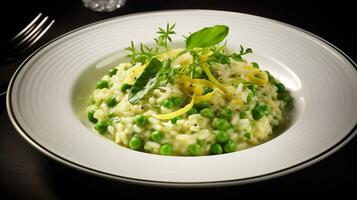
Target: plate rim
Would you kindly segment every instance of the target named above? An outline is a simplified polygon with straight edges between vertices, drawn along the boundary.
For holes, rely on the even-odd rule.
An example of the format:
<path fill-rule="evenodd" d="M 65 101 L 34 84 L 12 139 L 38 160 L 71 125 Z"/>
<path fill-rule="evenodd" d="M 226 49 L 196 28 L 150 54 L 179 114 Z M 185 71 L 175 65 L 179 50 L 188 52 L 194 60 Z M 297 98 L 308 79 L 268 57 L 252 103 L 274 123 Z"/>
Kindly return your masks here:
<path fill-rule="evenodd" d="M 250 17 L 262 19 L 292 28 L 305 33 L 331 47 L 343 56 L 353 67 L 357 71 L 357 64 L 345 53 L 333 44 L 322 38 L 306 30 L 290 24 L 265 17 L 239 12 L 221 10 L 201 9 L 173 9 L 169 10 L 162 10 L 142 12 L 128 14 L 110 18 L 91 23 L 77 28 L 71 31 L 65 33 L 51 40 L 40 47 L 26 58 L 18 67 L 14 73 L 9 83 L 6 96 L 6 107 L 9 118 L 16 131 L 30 144 L 36 149 L 52 159 L 80 171 L 90 174 L 118 181 L 147 185 L 170 187 L 208 187 L 234 185 L 250 183 L 267 180 L 289 174 L 309 166 L 320 161 L 333 154 L 353 139 L 353 138 L 357 133 L 357 122 L 348 134 L 335 144 L 326 150 L 315 156 L 309 159 L 286 168 L 265 174 L 240 179 L 220 181 L 198 182 L 176 182 L 162 181 L 148 180 L 126 177 L 97 170 L 77 163 L 69 160 L 47 149 L 30 136 L 21 126 L 15 116 L 11 102 L 12 88 L 17 76 L 30 59 L 44 48 L 62 38 L 86 28 L 110 21 L 133 16 L 158 13 L 183 12 L 209 12 L 225 14 L 238 14 Z"/>

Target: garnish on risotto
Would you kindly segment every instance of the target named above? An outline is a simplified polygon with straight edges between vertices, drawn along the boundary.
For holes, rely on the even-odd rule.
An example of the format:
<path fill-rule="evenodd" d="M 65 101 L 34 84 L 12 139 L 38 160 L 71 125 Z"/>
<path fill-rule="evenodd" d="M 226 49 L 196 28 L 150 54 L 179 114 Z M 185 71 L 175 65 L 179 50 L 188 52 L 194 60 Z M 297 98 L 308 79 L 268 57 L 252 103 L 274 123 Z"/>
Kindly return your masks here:
<path fill-rule="evenodd" d="M 159 28 L 158 35 L 155 39 L 156 47 L 150 47 L 143 44 L 135 45 L 133 41 L 127 49 L 131 63 L 122 63 L 113 68 L 96 83 L 96 87 L 91 96 L 91 102 L 87 109 L 89 120 L 94 124 L 94 128 L 97 132 L 123 146 L 134 150 L 163 155 L 188 156 L 214 155 L 233 152 L 251 147 L 268 140 L 273 134 L 273 128 L 284 122 L 286 113 L 284 108 L 290 103 L 292 99 L 285 86 L 266 71 L 261 70 L 258 64 L 244 59 L 244 54 L 253 53 L 252 49 L 241 47 L 236 53 L 226 49 L 226 41 L 222 44 L 229 32 L 229 28 L 223 24 L 204 28 L 185 37 L 185 48 L 170 48 L 175 25 L 167 24 L 166 28 Z"/>

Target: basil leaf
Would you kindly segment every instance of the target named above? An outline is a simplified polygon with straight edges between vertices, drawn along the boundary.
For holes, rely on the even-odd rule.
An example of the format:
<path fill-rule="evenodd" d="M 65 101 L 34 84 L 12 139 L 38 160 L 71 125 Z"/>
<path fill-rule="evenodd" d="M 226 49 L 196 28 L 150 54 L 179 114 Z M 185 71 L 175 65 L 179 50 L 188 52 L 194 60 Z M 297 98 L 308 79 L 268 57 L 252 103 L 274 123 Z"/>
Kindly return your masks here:
<path fill-rule="evenodd" d="M 206 48 L 204 47 L 209 47 L 215 45 L 224 40 L 227 35 L 228 35 L 229 29 L 227 26 L 223 25 L 216 25 L 212 27 L 207 27 L 200 30 L 196 32 L 191 34 L 186 40 L 186 47 L 187 49 L 191 49 L 197 47 Z"/>
<path fill-rule="evenodd" d="M 135 104 L 139 101 L 155 87 L 157 83 L 159 72 L 162 66 L 162 62 L 157 59 L 158 58 L 153 58 L 150 62 L 149 64 L 144 70 L 138 78 L 132 87 L 132 88 L 129 94 L 129 98 L 128 99 L 131 104 Z"/>

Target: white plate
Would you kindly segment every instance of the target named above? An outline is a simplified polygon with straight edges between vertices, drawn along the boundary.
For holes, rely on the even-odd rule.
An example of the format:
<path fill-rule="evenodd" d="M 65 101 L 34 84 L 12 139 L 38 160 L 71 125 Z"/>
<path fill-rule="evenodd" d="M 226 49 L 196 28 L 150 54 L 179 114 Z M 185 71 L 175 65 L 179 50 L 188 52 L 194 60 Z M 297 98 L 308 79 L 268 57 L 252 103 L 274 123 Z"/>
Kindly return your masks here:
<path fill-rule="evenodd" d="M 80 28 L 54 40 L 29 57 L 16 72 L 10 84 L 7 99 L 7 108 L 12 122 L 20 134 L 37 149 L 58 161 L 87 172 L 115 179 L 148 184 L 185 186 L 206 185 L 219 185 L 251 182 L 271 178 L 298 170 L 326 157 L 348 142 L 356 133 L 357 109 L 357 74 L 355 63 L 337 48 L 317 36 L 292 26 L 268 19 L 239 13 L 201 10 L 181 10 L 129 15 L 108 20 Z M 216 156 L 192 157 L 166 157 L 133 151 L 122 147 L 102 137 L 86 126 L 80 110 L 87 105 L 78 106 L 94 87 L 95 80 L 102 76 L 109 67 L 125 54 L 123 48 L 127 47 L 131 40 L 139 42 L 152 43 L 157 27 L 163 27 L 168 22 L 177 23 L 176 34 L 173 41 L 183 42 L 182 34 L 187 34 L 205 27 L 220 24 L 228 25 L 230 29 L 228 40 L 229 48 L 238 49 L 240 45 L 253 48 L 254 53 L 247 58 L 251 61 L 257 61 L 264 69 L 268 70 L 288 87 L 295 96 L 294 122 L 287 131 L 274 139 L 259 146 L 238 152 Z"/>

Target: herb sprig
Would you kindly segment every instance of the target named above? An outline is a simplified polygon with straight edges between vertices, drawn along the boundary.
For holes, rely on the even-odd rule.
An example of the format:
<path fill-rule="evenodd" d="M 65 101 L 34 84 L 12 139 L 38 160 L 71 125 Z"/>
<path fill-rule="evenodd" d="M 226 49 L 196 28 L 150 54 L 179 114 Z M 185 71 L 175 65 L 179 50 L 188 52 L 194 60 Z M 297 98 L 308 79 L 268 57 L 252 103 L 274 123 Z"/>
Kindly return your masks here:
<path fill-rule="evenodd" d="M 124 49 L 130 52 L 127 56 L 128 57 L 131 59 L 131 63 L 134 64 L 138 62 L 144 63 L 145 61 L 150 59 L 156 55 L 157 53 L 154 49 L 147 46 L 142 43 L 140 43 L 140 47 L 138 51 L 138 48 L 137 50 L 133 41 L 131 41 L 131 45 Z"/>
<path fill-rule="evenodd" d="M 165 49 L 163 50 L 168 50 L 169 45 L 172 41 L 171 35 L 176 34 L 176 33 L 177 32 L 173 31 L 176 25 L 176 24 L 171 25 L 168 23 L 167 22 L 166 29 L 160 28 L 159 27 L 159 31 L 156 33 L 160 35 L 156 38 L 154 38 L 155 41 L 158 47 L 161 47 Z"/>
<path fill-rule="evenodd" d="M 163 60 L 158 59 L 160 55 L 170 50 L 169 45 L 172 41 L 172 35 L 177 33 L 173 30 L 176 26 L 175 24 L 171 25 L 168 22 L 165 28 L 161 28 L 157 31 L 158 37 L 154 38 L 156 45 L 155 49 L 140 43 L 139 48 L 136 47 L 133 41 L 131 41 L 131 45 L 124 50 L 130 51 L 129 52 L 128 56 L 133 64 L 139 62 L 144 63 L 149 62 L 148 66 L 147 66 L 137 79 L 130 91 L 129 96 L 129 102 L 133 104 L 138 102 L 154 89 L 162 85 L 165 85 L 173 82 L 174 77 L 180 74 L 184 74 L 188 75 L 192 78 L 200 78 L 207 79 L 207 75 L 204 71 L 202 66 L 207 63 L 211 69 L 211 73 L 215 75 L 215 71 L 212 64 L 214 63 L 229 64 L 231 60 L 244 61 L 242 56 L 249 53 L 252 53 L 252 49 L 248 48 L 246 49 L 240 46 L 240 52 L 238 53 L 229 54 L 225 53 L 226 43 L 222 45 L 217 45 L 225 39 L 229 31 L 229 27 L 222 25 L 218 25 L 204 28 L 191 34 L 186 39 L 186 48 L 178 54 L 181 55 L 188 52 L 192 57 L 192 63 L 188 65 L 184 65 L 177 68 L 172 67 L 172 61 L 169 57 Z"/>
<path fill-rule="evenodd" d="M 240 47 L 240 52 L 239 54 L 235 53 L 234 52 L 231 56 L 231 58 L 237 61 L 244 61 L 244 58 L 243 60 L 242 56 L 253 52 L 251 48 L 244 49 L 244 48 L 241 44 Z"/>
<path fill-rule="evenodd" d="M 171 35 L 176 34 L 175 30 L 174 29 L 176 25 L 175 24 L 171 25 L 168 22 L 165 29 L 161 28 L 160 27 L 158 33 L 157 31 L 158 37 L 154 39 L 156 44 L 156 48 L 151 48 L 147 46 L 140 42 L 139 49 L 136 48 L 136 46 L 133 41 L 131 41 L 131 45 L 128 47 L 124 49 L 130 52 L 127 56 L 131 59 L 131 63 L 133 64 L 139 62 L 143 63 L 151 59 L 159 54 L 164 52 L 168 50 L 169 49 L 169 45 L 172 41 Z"/>

